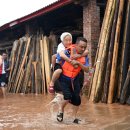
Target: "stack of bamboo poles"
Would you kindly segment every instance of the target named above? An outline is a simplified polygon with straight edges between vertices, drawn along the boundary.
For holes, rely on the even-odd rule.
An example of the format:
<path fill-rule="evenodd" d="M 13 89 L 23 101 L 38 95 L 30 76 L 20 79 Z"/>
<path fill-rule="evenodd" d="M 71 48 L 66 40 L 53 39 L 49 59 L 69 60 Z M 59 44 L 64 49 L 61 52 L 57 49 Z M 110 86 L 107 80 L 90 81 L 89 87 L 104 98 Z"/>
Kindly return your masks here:
<path fill-rule="evenodd" d="M 29 37 L 23 37 L 18 40 L 15 41 L 13 45 L 10 58 L 10 73 L 8 85 L 8 91 L 14 93 L 33 93 L 37 94 L 42 93 L 47 93 L 47 88 L 48 88 L 51 76 L 50 65 L 49 50 L 52 48 L 49 48 L 49 41 L 47 37 L 42 35 L 43 34 L 39 34 Z"/>
<path fill-rule="evenodd" d="M 122 89 L 125 81 L 130 61 L 127 57 L 128 57 L 130 46 L 129 36 L 130 34 L 128 27 L 129 26 L 130 12 L 129 7 L 130 9 L 130 0 L 127 1 L 123 0 L 108 0 L 103 23 L 100 35 L 97 53 L 95 63 L 95 71 L 92 80 L 90 89 L 89 100 L 94 102 L 98 102 L 101 101 L 105 103 L 111 103 L 117 99 L 121 98 Z M 130 83 L 127 83 L 127 89 L 129 84 Z M 127 95 L 126 93 L 125 98 L 126 100 Z M 124 32 L 122 35 L 120 34 Z M 128 7 L 126 8 L 123 7 Z"/>

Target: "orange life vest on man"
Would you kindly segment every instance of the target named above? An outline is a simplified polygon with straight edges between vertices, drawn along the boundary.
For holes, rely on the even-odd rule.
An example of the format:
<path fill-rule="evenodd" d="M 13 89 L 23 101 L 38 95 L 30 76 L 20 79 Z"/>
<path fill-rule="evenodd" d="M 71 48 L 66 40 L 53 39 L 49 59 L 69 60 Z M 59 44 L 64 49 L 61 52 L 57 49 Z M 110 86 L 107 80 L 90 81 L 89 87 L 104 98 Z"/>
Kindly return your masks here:
<path fill-rule="evenodd" d="M 82 68 L 78 66 L 77 68 L 73 68 L 75 67 L 69 63 L 65 61 L 63 65 L 62 64 L 63 73 L 64 75 L 71 78 L 75 78 L 77 76 L 81 69 Z M 71 52 L 74 52 L 75 46 L 76 45 L 72 45 L 68 48 L 66 49 L 69 50 L 70 50 L 70 58 L 71 56 L 72 55 L 74 54 Z M 82 57 L 77 59 L 76 60 L 83 64 L 85 64 L 85 57 Z"/>

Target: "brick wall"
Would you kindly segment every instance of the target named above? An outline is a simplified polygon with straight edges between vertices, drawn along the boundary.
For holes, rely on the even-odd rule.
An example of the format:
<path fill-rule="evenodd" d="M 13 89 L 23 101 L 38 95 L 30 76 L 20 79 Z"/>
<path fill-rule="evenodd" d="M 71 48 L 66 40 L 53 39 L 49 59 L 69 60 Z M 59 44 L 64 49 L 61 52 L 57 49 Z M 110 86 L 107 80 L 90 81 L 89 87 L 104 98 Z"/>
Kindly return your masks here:
<path fill-rule="evenodd" d="M 89 0 L 86 5 L 85 3 L 83 6 L 83 33 L 84 37 L 88 40 L 88 48 L 90 53 L 89 54 L 90 63 L 94 64 L 92 63 L 94 63 L 94 58 L 95 60 L 96 53 L 98 42 L 100 31 L 100 10 L 98 6 L 96 4 L 96 0 Z"/>

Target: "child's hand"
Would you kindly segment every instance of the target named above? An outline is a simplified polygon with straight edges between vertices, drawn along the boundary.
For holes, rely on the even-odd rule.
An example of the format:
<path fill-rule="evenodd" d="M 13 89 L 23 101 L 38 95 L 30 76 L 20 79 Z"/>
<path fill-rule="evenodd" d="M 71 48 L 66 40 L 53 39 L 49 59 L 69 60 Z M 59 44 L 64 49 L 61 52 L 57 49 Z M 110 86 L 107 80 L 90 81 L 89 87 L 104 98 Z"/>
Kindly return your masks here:
<path fill-rule="evenodd" d="M 81 57 L 81 55 L 79 54 L 73 54 L 71 57 L 71 59 L 77 59 Z"/>

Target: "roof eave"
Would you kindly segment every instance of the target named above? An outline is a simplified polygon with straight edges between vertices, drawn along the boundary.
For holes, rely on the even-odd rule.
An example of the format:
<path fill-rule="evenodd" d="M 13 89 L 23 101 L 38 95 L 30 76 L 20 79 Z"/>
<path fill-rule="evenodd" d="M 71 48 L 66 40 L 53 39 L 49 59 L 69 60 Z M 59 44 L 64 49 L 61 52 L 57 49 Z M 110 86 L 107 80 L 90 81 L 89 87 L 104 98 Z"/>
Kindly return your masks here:
<path fill-rule="evenodd" d="M 72 0 L 60 0 L 58 1 L 53 3 L 41 9 L 30 14 L 15 20 L 3 25 L 3 26 L 0 27 L 0 32 L 15 25 L 19 24 L 34 18 L 42 15 L 49 12 L 54 10 L 58 8 L 68 4 L 72 2 Z"/>

